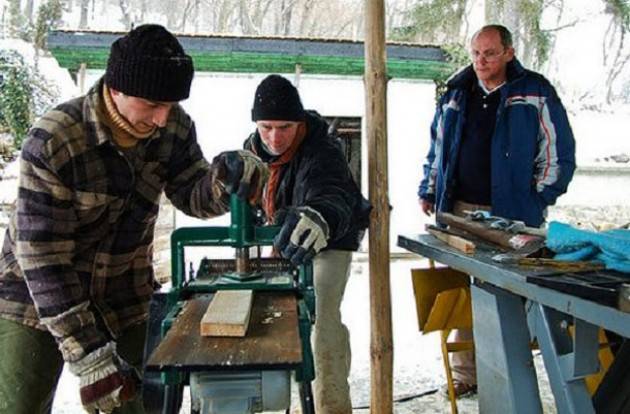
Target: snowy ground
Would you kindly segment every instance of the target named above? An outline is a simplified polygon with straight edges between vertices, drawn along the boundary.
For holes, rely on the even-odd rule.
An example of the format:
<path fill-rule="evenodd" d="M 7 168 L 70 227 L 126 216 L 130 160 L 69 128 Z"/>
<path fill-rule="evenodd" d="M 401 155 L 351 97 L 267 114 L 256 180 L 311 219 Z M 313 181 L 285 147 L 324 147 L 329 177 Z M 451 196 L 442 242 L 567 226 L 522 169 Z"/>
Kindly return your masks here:
<path fill-rule="evenodd" d="M 410 269 L 417 267 L 425 267 L 426 263 L 419 260 L 395 260 L 391 265 L 392 307 L 394 343 L 394 395 L 396 399 L 428 393 L 420 398 L 413 398 L 408 401 L 396 403 L 394 412 L 400 414 L 423 413 L 444 413 L 450 410 L 448 400 L 440 390 L 445 380 L 438 337 L 435 333 L 424 335 L 418 332 L 415 307 L 410 275 Z M 370 338 L 368 264 L 364 261 L 355 261 L 342 308 L 344 321 L 350 329 L 353 354 L 351 377 L 351 388 L 353 404 L 355 413 L 367 414 L 370 397 L 370 353 L 369 346 Z M 82 413 L 78 397 L 76 378 L 64 371 L 53 410 L 53 414 L 77 414 Z M 540 388 L 545 407 L 545 413 L 555 413 L 545 374 L 542 374 Z M 458 406 L 461 413 L 478 413 L 476 397 L 467 397 L 459 400 Z M 536 357 L 537 372 L 544 372 L 540 357 Z M 291 413 L 299 413 L 300 409 L 294 408 Z M 182 408 L 182 413 L 189 412 Z"/>

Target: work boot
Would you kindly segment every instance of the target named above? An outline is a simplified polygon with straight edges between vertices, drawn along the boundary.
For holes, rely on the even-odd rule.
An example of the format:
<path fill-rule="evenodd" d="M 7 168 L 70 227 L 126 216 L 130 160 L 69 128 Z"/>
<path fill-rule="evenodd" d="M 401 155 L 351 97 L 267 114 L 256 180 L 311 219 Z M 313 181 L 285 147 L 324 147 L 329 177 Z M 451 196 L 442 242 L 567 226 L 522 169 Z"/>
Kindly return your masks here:
<path fill-rule="evenodd" d="M 462 396 L 476 394 L 477 392 L 477 384 L 469 384 L 455 379 L 453 381 L 454 385 L 455 397 L 458 398 Z M 448 397 L 448 385 L 443 387 L 443 394 Z"/>

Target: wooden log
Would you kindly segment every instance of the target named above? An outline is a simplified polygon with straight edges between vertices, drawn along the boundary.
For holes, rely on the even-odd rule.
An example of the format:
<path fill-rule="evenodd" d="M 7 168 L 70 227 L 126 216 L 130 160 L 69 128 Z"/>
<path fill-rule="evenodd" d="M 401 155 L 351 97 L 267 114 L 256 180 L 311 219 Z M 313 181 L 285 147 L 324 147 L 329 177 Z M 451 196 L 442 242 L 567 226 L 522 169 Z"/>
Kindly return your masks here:
<path fill-rule="evenodd" d="M 253 298 L 253 290 L 221 290 L 215 294 L 200 322 L 200 330 L 201 336 L 228 336 L 245 337 L 249 323 Z"/>
<path fill-rule="evenodd" d="M 368 146 L 368 163 L 369 199 L 373 207 L 369 229 L 370 308 L 371 328 L 371 413 L 382 414 L 390 414 L 393 410 L 393 353 L 389 256 L 390 226 L 388 191 L 387 140 L 387 85 L 384 0 L 367 0 L 365 4 L 365 61 L 366 131 Z"/>
<path fill-rule="evenodd" d="M 481 239 L 495 244 L 510 250 L 518 250 L 534 244 L 542 244 L 544 238 L 540 236 L 525 234 L 515 234 L 501 230 L 491 229 L 482 223 L 471 220 L 448 213 L 438 212 L 437 217 L 438 221 L 451 227 L 459 229 L 475 235 Z"/>
<path fill-rule="evenodd" d="M 451 234 L 444 232 L 433 226 L 427 226 L 426 228 L 427 232 L 452 247 L 467 254 L 471 254 L 475 252 L 476 245 L 473 242 L 462 237 Z"/>

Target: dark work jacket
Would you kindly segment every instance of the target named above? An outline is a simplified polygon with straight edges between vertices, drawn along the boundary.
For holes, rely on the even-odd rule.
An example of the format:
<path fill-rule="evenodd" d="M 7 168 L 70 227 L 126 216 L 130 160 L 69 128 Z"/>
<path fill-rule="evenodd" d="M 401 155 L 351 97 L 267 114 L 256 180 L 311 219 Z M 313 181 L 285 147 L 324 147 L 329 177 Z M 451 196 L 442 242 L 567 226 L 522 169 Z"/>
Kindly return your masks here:
<path fill-rule="evenodd" d="M 281 167 L 280 178 L 275 197 L 276 211 L 290 207 L 308 206 L 319 212 L 327 222 L 330 232 L 327 249 L 350 250 L 357 250 L 365 229 L 369 222 L 369 213 L 371 209 L 369 203 L 362 195 L 352 176 L 341 149 L 339 139 L 328 134 L 328 124 L 317 113 L 308 111 L 306 117 L 307 132 L 303 141 L 292 159 Z M 266 163 L 271 163 L 278 158 L 265 151 L 258 130 L 245 141 L 244 148 L 254 151 Z"/>

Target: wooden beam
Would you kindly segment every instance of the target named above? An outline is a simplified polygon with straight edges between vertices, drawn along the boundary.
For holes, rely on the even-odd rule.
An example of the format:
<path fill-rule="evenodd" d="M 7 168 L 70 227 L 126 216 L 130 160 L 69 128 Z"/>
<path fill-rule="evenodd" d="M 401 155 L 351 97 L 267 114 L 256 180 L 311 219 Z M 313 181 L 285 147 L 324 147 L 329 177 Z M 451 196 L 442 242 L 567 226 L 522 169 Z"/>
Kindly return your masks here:
<path fill-rule="evenodd" d="M 467 218 L 457 216 L 451 213 L 437 212 L 437 221 L 450 226 L 448 227 L 462 230 L 474 235 L 483 240 L 492 243 L 510 250 L 520 250 L 530 246 L 541 247 L 544 242 L 544 237 L 530 234 L 516 234 L 505 231 L 490 228 L 482 222 L 474 221 Z"/>
<path fill-rule="evenodd" d="M 389 218 L 387 147 L 387 80 L 385 34 L 384 0 L 366 0 L 365 35 L 365 67 L 366 127 L 368 146 L 369 198 L 373 207 L 369 230 L 370 304 L 371 330 L 371 413 L 382 414 L 391 414 L 393 409 L 393 353 L 389 253 L 389 232 L 390 216 Z"/>
<path fill-rule="evenodd" d="M 78 81 L 79 91 L 82 95 L 86 93 L 85 86 L 85 81 L 87 65 L 86 63 L 81 63 L 77 75 Z"/>
<path fill-rule="evenodd" d="M 253 53 L 237 52 L 229 53 L 199 52 L 192 51 L 188 54 L 193 57 L 195 72 L 249 73 L 294 73 L 296 63 L 301 65 L 303 74 L 319 74 L 349 76 L 359 76 L 364 74 L 364 58 L 357 57 L 301 55 L 274 53 Z M 442 61 L 426 60 L 404 60 L 389 57 L 388 62 L 388 75 L 392 78 L 438 80 L 445 79 L 455 70 L 447 63 Z M 49 49 L 61 66 L 76 73 L 81 62 L 86 62 L 90 69 L 105 70 L 109 53 L 109 49 L 86 48 L 78 46 L 58 46 Z"/>
<path fill-rule="evenodd" d="M 426 228 L 427 232 L 450 246 L 458 250 L 467 254 L 471 254 L 475 252 L 476 247 L 474 243 L 462 237 L 444 232 L 437 228 L 432 226 L 427 226 Z"/>
<path fill-rule="evenodd" d="M 234 336 L 241 337 L 245 336 L 249 323 L 253 297 L 253 290 L 222 290 L 216 292 L 206 311 L 201 320 L 200 327 L 201 336 Z"/>

